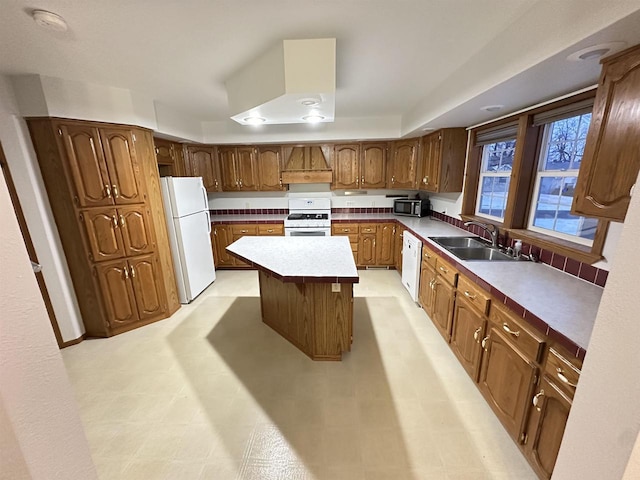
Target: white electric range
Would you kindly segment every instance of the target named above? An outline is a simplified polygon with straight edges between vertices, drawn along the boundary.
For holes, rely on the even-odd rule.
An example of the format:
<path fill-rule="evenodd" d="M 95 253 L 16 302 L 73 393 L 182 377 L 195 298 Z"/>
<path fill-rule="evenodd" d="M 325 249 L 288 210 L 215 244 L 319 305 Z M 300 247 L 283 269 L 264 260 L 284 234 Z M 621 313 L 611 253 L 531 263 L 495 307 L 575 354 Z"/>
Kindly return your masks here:
<path fill-rule="evenodd" d="M 289 214 L 284 222 L 285 232 L 285 236 L 331 236 L 331 205 L 330 198 L 321 197 L 319 198 L 291 198 L 289 201 Z"/>

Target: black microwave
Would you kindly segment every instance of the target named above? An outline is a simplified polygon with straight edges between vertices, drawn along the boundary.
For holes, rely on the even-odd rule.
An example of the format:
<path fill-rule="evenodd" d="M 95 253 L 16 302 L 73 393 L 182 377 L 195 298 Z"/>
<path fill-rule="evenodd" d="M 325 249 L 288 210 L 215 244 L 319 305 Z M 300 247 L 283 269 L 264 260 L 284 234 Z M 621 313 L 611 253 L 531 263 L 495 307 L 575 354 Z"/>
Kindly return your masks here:
<path fill-rule="evenodd" d="M 430 201 L 427 199 L 395 199 L 393 207 L 393 213 L 397 215 L 402 215 L 419 217 L 430 216 Z"/>

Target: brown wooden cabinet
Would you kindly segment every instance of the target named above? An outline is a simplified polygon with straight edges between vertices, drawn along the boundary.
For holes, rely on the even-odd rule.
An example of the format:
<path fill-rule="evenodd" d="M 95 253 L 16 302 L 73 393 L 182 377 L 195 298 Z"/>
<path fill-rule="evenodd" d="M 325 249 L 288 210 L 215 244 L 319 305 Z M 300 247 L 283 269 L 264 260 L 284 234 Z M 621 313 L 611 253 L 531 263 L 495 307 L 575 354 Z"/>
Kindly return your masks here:
<path fill-rule="evenodd" d="M 457 279 L 458 272 L 451 266 L 438 258 L 435 265 L 436 276 L 431 283 L 431 304 L 432 310 L 429 314 L 434 324 L 446 341 L 450 342 L 453 311 L 455 298 L 455 286 Z"/>
<path fill-rule="evenodd" d="M 423 260 L 421 264 L 421 269 L 419 289 L 419 302 L 429 317 L 432 317 L 433 311 L 433 282 L 435 282 L 437 275 L 435 269 L 429 264 Z"/>
<path fill-rule="evenodd" d="M 281 175 L 282 167 L 282 147 L 277 146 L 261 146 L 257 148 L 257 159 L 259 182 L 259 191 L 279 191 L 286 190 L 286 186 L 283 184 Z"/>
<path fill-rule="evenodd" d="M 394 264 L 394 225 L 391 223 L 384 223 L 380 224 L 359 224 L 359 231 L 358 250 L 357 263 L 358 266 L 390 266 Z"/>
<path fill-rule="evenodd" d="M 140 128 L 70 120 L 38 118 L 27 121 L 66 258 L 87 336 L 111 336 L 147 323 L 165 318 L 177 310 L 179 305 L 161 195 L 155 149 L 150 131 Z"/>
<path fill-rule="evenodd" d="M 258 169 L 256 162 L 256 152 L 254 147 L 219 147 L 218 150 L 222 181 L 222 191 L 255 191 L 259 190 Z"/>
<path fill-rule="evenodd" d="M 333 223 L 332 226 L 332 236 L 348 236 L 350 243 L 355 262 L 358 263 L 359 235 L 359 224 L 355 223 L 343 223 L 337 224 Z"/>
<path fill-rule="evenodd" d="M 159 138 L 154 138 L 156 161 L 158 165 L 159 173 L 161 177 L 168 176 L 186 176 L 187 174 L 184 163 L 182 144 Z"/>
<path fill-rule="evenodd" d="M 202 177 L 205 189 L 209 192 L 214 192 L 222 190 L 220 175 L 220 171 L 215 147 L 209 146 L 190 145 L 185 148 L 188 161 L 187 162 L 188 168 L 186 172 L 188 176 L 198 177 Z"/>
<path fill-rule="evenodd" d="M 217 225 L 212 228 L 211 238 L 214 251 L 215 268 L 233 266 L 235 259 L 226 251 L 226 247 L 232 243 L 233 243 L 233 236 L 230 225 Z"/>
<path fill-rule="evenodd" d="M 377 232 L 375 227 L 361 227 L 358 245 L 358 259 L 357 264 L 360 266 L 372 266 L 376 265 L 376 244 Z"/>
<path fill-rule="evenodd" d="M 640 167 L 640 108 L 638 100 L 640 96 L 640 46 L 636 46 L 604 60 L 596 96 L 589 130 L 574 195 L 572 210 L 573 214 L 612 220 L 622 222 L 625 218 Z"/>
<path fill-rule="evenodd" d="M 462 128 L 454 128 L 450 129 L 444 129 L 421 138 L 421 151 L 418 178 L 418 189 L 434 192 L 461 192 L 462 188 L 467 142 L 467 131 Z"/>
<path fill-rule="evenodd" d="M 417 184 L 416 180 L 419 139 L 412 139 L 408 140 L 403 140 L 392 142 L 392 154 L 388 171 L 387 184 L 388 188 L 395 189 L 417 189 Z"/>
<path fill-rule="evenodd" d="M 334 145 L 333 180 L 332 189 L 365 189 L 386 188 L 386 159 L 387 143 L 365 143 L 359 144 Z"/>
<path fill-rule="evenodd" d="M 464 368 L 474 381 L 477 382 L 482 352 L 481 342 L 484 337 L 487 322 L 483 314 L 471 305 L 471 303 L 458 293 L 455 303 L 452 327 L 451 342 L 451 347 L 454 353 Z"/>
<path fill-rule="evenodd" d="M 381 224 L 377 227 L 376 250 L 376 264 L 382 266 L 389 266 L 394 265 L 394 224 Z"/>
<path fill-rule="evenodd" d="M 395 226 L 394 239 L 394 262 L 396 270 L 400 273 L 402 272 L 402 259 L 403 239 L 404 231 L 407 229 L 399 224 Z"/>

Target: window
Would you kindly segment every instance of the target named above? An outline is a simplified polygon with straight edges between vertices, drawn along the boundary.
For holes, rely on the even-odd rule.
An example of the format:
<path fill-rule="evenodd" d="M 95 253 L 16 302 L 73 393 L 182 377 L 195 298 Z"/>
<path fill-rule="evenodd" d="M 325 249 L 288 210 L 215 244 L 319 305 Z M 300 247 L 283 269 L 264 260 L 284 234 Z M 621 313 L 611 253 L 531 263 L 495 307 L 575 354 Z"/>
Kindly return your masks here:
<path fill-rule="evenodd" d="M 506 208 L 515 148 L 515 139 L 487 144 L 483 146 L 478 195 L 476 206 L 476 214 L 500 221 L 503 221 Z"/>
<path fill-rule="evenodd" d="M 544 135 L 538 159 L 538 169 L 532 199 L 528 228 L 532 230 L 588 245 L 592 245 L 598 223 L 597 220 L 574 215 L 570 213 L 576 183 L 592 113 L 584 113 L 544 124 Z"/>

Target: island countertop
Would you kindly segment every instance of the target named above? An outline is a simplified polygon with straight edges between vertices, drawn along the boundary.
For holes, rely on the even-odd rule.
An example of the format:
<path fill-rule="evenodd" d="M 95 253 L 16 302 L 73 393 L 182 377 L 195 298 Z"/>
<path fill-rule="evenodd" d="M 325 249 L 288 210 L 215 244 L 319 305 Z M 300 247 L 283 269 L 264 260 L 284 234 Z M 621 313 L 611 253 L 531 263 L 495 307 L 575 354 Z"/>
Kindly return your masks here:
<path fill-rule="evenodd" d="M 227 247 L 228 252 L 260 270 L 268 272 L 283 282 L 304 283 L 359 283 L 359 278 L 348 238 L 336 236 L 320 237 L 244 236 Z"/>

